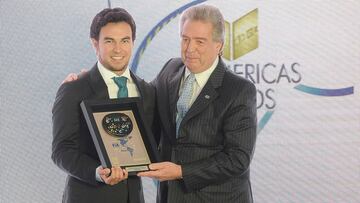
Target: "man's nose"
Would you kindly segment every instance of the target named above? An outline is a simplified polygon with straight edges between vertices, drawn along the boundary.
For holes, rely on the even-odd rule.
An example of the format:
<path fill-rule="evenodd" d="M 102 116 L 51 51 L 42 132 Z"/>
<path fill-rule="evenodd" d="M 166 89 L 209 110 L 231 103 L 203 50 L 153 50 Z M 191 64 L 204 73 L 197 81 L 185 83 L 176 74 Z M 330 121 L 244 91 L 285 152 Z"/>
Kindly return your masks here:
<path fill-rule="evenodd" d="M 122 51 L 122 45 L 119 43 L 115 43 L 113 50 L 114 52 L 118 53 Z"/>
<path fill-rule="evenodd" d="M 189 52 L 194 52 L 196 49 L 196 45 L 194 41 L 190 41 L 188 44 L 186 51 Z"/>

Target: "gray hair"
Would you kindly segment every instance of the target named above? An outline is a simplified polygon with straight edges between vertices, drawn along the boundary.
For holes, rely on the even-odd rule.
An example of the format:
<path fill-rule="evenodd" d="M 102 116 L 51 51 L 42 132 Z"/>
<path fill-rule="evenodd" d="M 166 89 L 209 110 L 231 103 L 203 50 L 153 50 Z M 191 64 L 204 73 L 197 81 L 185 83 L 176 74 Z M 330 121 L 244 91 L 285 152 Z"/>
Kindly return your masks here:
<path fill-rule="evenodd" d="M 214 6 L 204 4 L 191 7 L 185 10 L 182 14 L 180 18 L 180 34 L 182 33 L 182 29 L 184 24 L 187 20 L 198 20 L 211 23 L 213 27 L 213 31 L 212 36 L 213 40 L 219 42 L 224 42 L 225 29 L 224 26 L 224 20 L 223 16 L 218 8 Z"/>

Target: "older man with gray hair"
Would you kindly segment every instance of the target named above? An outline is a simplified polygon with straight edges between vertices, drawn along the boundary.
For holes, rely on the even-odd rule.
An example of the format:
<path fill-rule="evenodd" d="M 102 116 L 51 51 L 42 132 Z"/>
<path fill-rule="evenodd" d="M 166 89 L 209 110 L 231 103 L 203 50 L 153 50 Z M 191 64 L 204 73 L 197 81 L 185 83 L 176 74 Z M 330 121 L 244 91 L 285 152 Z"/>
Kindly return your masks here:
<path fill-rule="evenodd" d="M 138 175 L 156 178 L 161 181 L 159 189 L 158 202 L 192 202 L 240 202 L 247 203 L 253 201 L 249 176 L 249 166 L 253 156 L 256 138 L 256 89 L 252 83 L 236 75 L 227 69 L 221 57 L 224 41 L 224 19 L 218 8 L 208 5 L 199 5 L 187 9 L 182 15 L 180 21 L 181 51 L 181 58 L 175 58 L 168 61 L 152 83 L 156 88 L 158 110 L 161 126 L 159 149 L 163 159 L 168 162 L 150 164 L 151 171 L 139 173 Z"/>

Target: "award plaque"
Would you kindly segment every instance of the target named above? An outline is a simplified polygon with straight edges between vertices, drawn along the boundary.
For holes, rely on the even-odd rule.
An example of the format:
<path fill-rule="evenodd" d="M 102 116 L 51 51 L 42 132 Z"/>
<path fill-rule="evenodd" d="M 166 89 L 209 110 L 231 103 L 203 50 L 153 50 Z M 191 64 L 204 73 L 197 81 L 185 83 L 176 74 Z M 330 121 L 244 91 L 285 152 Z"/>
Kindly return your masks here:
<path fill-rule="evenodd" d="M 141 108 L 139 98 L 123 98 L 119 99 L 114 99 L 103 101 L 94 101 L 84 100 L 80 105 L 101 162 L 102 166 L 108 168 L 115 166 L 119 166 L 127 170 L 130 175 L 136 175 L 137 172 L 150 170 L 149 169 L 148 165 L 159 160 L 155 141 L 151 131 L 144 121 L 142 108 Z"/>

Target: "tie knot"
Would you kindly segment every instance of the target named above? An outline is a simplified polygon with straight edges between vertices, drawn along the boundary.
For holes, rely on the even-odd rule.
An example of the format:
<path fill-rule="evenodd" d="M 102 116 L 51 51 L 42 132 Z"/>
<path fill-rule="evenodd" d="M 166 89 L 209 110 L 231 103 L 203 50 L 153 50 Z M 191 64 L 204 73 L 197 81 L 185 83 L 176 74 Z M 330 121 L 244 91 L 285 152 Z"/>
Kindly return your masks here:
<path fill-rule="evenodd" d="M 118 87 L 119 89 L 117 95 L 118 98 L 124 98 L 128 97 L 127 82 L 127 78 L 123 76 L 119 77 L 114 77 L 112 78 Z"/>
<path fill-rule="evenodd" d="M 196 79 L 194 74 L 192 73 L 190 73 L 185 80 L 186 83 L 193 83 L 195 80 Z"/>
<path fill-rule="evenodd" d="M 123 76 L 119 76 L 121 77 L 113 77 L 114 82 L 116 83 L 119 88 L 127 87 L 126 86 L 127 78 Z"/>
<path fill-rule="evenodd" d="M 184 89 L 188 89 L 191 88 L 191 90 L 194 83 L 196 80 L 195 75 L 192 73 L 190 73 L 184 80 L 184 81 L 183 85 Z"/>

